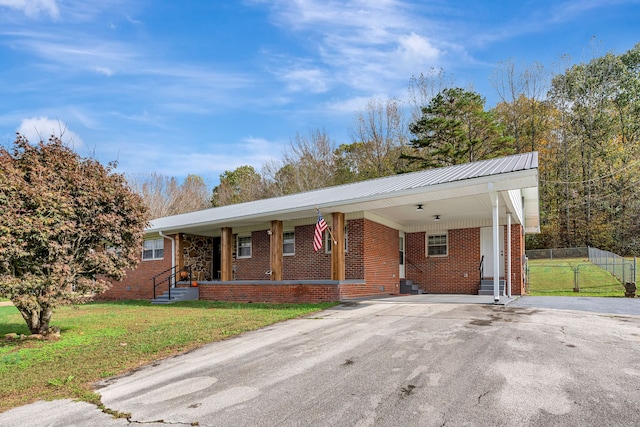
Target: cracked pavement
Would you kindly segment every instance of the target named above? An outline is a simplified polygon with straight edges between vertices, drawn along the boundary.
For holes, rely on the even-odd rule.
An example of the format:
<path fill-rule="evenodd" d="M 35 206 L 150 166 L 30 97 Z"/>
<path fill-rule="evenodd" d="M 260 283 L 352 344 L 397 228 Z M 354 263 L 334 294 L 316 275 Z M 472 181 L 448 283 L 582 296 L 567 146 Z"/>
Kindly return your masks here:
<path fill-rule="evenodd" d="M 426 298 L 394 297 L 347 304 L 304 318 L 284 322 L 156 363 L 121 377 L 111 378 L 95 385 L 106 408 L 131 415 L 130 419 L 115 419 L 88 403 L 64 401 L 40 402 L 0 413 L 0 426 L 121 426 L 138 424 L 148 426 L 373 426 L 403 426 L 638 425 L 640 421 L 640 316 L 525 307 L 476 304 L 433 304 Z"/>

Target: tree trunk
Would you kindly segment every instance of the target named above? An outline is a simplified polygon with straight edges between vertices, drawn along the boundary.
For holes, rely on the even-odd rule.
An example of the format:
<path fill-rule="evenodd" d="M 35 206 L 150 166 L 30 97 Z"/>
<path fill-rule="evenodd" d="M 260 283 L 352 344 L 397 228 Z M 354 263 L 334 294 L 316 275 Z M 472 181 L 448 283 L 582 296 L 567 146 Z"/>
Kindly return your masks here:
<path fill-rule="evenodd" d="M 31 333 L 34 334 L 47 335 L 49 331 L 49 325 L 53 312 L 52 308 L 47 306 L 43 307 L 39 306 L 35 309 L 21 306 L 14 301 L 14 304 L 23 317 Z"/>

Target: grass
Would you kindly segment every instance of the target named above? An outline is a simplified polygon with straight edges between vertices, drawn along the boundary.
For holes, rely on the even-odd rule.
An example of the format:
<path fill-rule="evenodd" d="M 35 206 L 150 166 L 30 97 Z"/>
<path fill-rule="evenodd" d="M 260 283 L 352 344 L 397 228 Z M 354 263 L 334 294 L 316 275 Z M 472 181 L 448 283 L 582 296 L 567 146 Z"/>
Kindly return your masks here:
<path fill-rule="evenodd" d="M 551 259 L 529 260 L 529 282 L 528 295 L 539 296 L 585 296 L 624 297 L 624 287 L 619 280 L 605 270 L 598 267 L 586 259 L 576 258 L 568 259 Z M 574 273 L 577 269 L 577 275 L 579 292 L 574 292 Z"/>
<path fill-rule="evenodd" d="M 92 384 L 101 379 L 123 373 L 160 359 L 191 350 L 200 346 L 285 320 L 298 317 L 334 306 L 336 303 L 304 304 L 251 304 L 191 301 L 164 306 L 152 305 L 145 301 L 122 301 L 105 303 L 93 303 L 77 306 L 60 307 L 54 314 L 52 325 L 61 328 L 60 340 L 44 340 L 0 341 L 0 412 L 35 401 L 68 398 L 87 401 L 101 406 L 100 396 L 92 391 Z M 9 333 L 30 334 L 18 310 L 12 306 L 0 306 L 0 338 Z"/>

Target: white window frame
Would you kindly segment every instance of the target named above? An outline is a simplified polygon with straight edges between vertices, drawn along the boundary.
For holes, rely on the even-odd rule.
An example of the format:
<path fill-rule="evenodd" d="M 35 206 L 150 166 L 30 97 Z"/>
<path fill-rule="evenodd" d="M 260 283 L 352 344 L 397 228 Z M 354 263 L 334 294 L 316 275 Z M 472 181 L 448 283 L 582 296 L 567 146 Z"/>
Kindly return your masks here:
<path fill-rule="evenodd" d="M 425 243 L 426 247 L 426 257 L 447 257 L 449 253 L 448 246 L 449 245 L 448 232 L 442 232 L 444 233 L 439 233 L 427 234 Z M 443 254 L 429 254 L 429 247 L 444 247 L 445 253 Z M 444 237 L 445 240 L 444 244 L 440 242 L 435 242 L 437 243 L 430 244 L 430 238 L 440 238 Z"/>
<path fill-rule="evenodd" d="M 150 239 L 144 240 L 143 244 L 142 255 L 142 260 L 145 261 L 164 260 L 164 238 L 157 238 L 155 239 Z M 150 251 L 150 256 L 145 255 Z"/>
<path fill-rule="evenodd" d="M 236 240 L 236 253 L 238 259 L 246 259 L 252 257 L 252 238 L 249 234 L 248 236 L 238 236 Z M 241 255 L 241 248 L 244 249 L 248 248 L 248 255 Z"/>
<path fill-rule="evenodd" d="M 295 254 L 295 231 L 285 231 L 287 232 L 283 232 L 283 256 L 294 256 Z M 293 251 L 287 252 L 286 247 L 287 249 L 287 245 L 291 245 Z M 287 236 L 288 235 L 291 237 L 287 238 Z"/>
<path fill-rule="evenodd" d="M 122 248 L 119 246 L 105 245 L 105 249 L 104 249 L 106 253 L 113 254 L 117 257 L 120 258 L 122 254 Z M 144 247 L 143 245 L 143 249 L 144 251 Z"/>
<path fill-rule="evenodd" d="M 333 240 L 332 242 L 331 234 L 328 229 L 324 232 L 325 234 L 325 252 L 328 254 L 332 253 L 332 246 Z M 346 225 L 345 225 L 344 229 L 345 253 L 349 252 L 348 251 L 348 229 Z"/>

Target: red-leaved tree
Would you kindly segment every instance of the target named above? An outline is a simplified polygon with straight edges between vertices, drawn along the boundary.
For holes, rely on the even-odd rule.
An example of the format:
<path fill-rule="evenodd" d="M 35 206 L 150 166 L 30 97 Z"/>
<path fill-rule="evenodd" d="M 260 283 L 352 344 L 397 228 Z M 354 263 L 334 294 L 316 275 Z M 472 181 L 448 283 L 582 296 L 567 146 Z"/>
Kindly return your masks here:
<path fill-rule="evenodd" d="M 104 166 L 94 159 L 83 158 L 52 136 L 49 141 L 31 145 L 24 136 L 18 134 L 12 148 L 0 148 L 0 296 L 9 298 L 22 315 L 32 333 L 47 335 L 54 308 L 58 306 L 83 302 L 107 290 L 110 280 L 122 280 L 126 268 L 134 267 L 139 258 L 147 218 L 146 209 L 140 197 L 130 190 L 123 175 L 114 173 L 115 164 Z"/>

